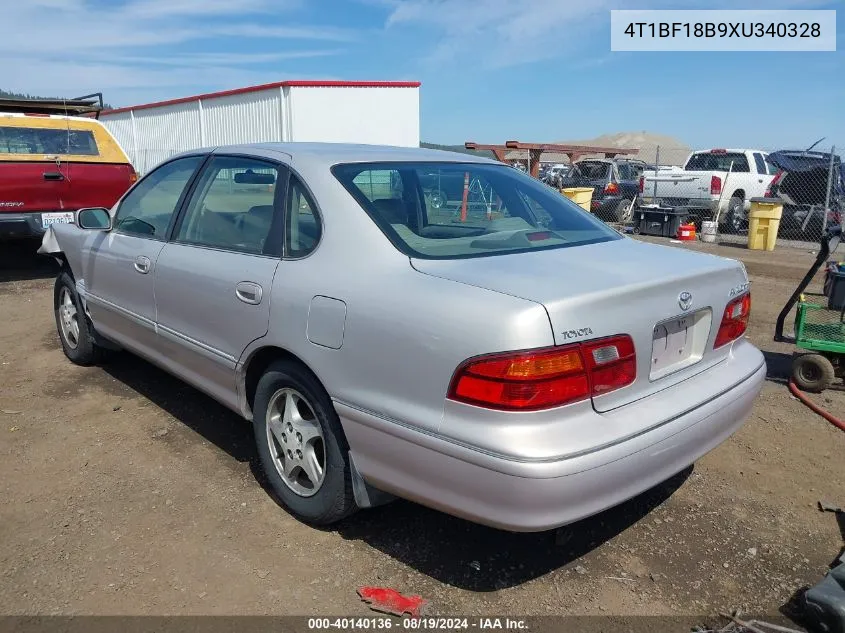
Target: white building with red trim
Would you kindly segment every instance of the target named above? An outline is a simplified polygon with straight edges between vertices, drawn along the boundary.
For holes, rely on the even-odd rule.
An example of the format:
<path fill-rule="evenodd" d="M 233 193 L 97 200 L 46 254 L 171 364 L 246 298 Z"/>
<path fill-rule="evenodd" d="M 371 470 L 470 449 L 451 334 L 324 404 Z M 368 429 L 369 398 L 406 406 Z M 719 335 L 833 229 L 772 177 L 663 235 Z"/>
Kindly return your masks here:
<path fill-rule="evenodd" d="M 137 171 L 143 174 L 160 162 L 179 152 L 202 147 L 244 143 L 305 141 L 312 142 L 342 142 L 407 146 L 419 146 L 419 82 L 363 81 L 283 81 L 273 83 L 103 111 L 99 118 L 126 150 Z"/>

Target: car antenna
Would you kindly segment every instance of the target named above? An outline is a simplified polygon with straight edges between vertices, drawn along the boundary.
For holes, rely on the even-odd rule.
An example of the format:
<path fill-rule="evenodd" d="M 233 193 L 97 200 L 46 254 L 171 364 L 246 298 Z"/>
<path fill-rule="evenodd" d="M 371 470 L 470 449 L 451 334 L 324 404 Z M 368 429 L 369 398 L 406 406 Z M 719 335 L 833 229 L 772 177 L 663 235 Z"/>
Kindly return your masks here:
<path fill-rule="evenodd" d="M 814 147 L 824 140 L 825 140 L 825 137 L 822 137 L 805 150 L 805 152 L 807 152 L 811 151 Z"/>
<path fill-rule="evenodd" d="M 71 135 L 69 117 L 67 106 L 67 101 L 64 96 L 62 99 L 65 112 L 66 134 L 66 153 L 70 155 L 70 149 Z M 57 156 L 56 161 L 57 167 L 61 174 L 61 156 Z M 69 165 L 66 169 L 66 177 L 69 183 L 70 181 Z"/>

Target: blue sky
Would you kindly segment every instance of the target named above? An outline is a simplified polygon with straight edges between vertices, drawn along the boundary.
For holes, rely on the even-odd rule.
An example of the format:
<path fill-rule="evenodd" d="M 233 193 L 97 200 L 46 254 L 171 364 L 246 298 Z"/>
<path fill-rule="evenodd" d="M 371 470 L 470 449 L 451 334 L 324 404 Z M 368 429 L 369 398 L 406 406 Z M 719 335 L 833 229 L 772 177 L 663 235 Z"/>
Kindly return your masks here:
<path fill-rule="evenodd" d="M 126 105 L 286 79 L 372 79 L 421 81 L 421 127 L 423 140 L 442 143 L 558 140 L 590 138 L 605 133 L 642 130 L 674 136 L 690 146 L 802 147 L 823 136 L 845 150 L 845 61 L 842 10 L 838 16 L 839 51 L 831 53 L 610 53 L 609 10 L 615 8 L 843 8 L 843 2 L 804 0 L 639 0 L 399 0 L 18 0 L 6 4 L 0 30 L 0 89 L 67 96 L 102 90 L 111 104 Z"/>

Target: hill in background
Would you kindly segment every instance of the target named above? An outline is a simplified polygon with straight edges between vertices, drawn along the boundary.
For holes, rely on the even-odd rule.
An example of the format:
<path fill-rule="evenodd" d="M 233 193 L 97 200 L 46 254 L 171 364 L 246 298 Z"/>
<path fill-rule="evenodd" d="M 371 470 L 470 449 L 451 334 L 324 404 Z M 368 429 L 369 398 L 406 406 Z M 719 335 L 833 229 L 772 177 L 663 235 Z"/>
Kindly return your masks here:
<path fill-rule="evenodd" d="M 605 134 L 588 140 L 578 140 L 558 141 L 564 144 L 601 146 L 625 148 L 639 148 L 640 152 L 636 157 L 647 162 L 653 163 L 657 161 L 657 147 L 660 151 L 659 162 L 663 164 L 674 165 L 683 165 L 691 149 L 678 139 L 665 135 L 642 131 L 637 132 L 621 132 L 610 134 Z"/>

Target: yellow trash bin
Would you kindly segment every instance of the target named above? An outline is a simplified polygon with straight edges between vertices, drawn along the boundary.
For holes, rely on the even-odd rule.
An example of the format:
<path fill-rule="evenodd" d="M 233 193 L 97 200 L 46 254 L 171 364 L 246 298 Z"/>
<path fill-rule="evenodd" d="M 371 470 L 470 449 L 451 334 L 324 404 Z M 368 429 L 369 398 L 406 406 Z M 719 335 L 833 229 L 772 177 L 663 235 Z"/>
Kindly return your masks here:
<path fill-rule="evenodd" d="M 768 198 L 760 197 L 751 199 L 751 207 L 749 213 L 749 224 L 747 248 L 754 250 L 764 250 L 771 251 L 775 248 L 783 207 L 783 201 L 779 198 Z"/>
<path fill-rule="evenodd" d="M 564 188 L 560 190 L 562 194 L 580 206 L 586 211 L 590 212 L 591 199 L 594 191 L 592 187 L 576 187 L 572 188 Z"/>

